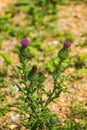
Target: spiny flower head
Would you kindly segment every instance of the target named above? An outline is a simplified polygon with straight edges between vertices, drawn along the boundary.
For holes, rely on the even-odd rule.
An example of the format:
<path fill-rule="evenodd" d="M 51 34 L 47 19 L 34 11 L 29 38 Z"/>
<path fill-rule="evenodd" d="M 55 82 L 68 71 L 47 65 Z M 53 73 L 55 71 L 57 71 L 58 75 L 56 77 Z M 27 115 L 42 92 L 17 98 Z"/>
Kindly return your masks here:
<path fill-rule="evenodd" d="M 29 40 L 27 38 L 23 38 L 21 41 L 21 45 L 26 47 L 27 46 L 29 45 Z"/>
<path fill-rule="evenodd" d="M 60 59 L 65 60 L 67 57 L 68 59 L 68 49 L 71 45 L 71 44 L 70 40 L 66 39 L 64 43 L 64 44 L 63 48 L 59 51 L 58 56 Z"/>
<path fill-rule="evenodd" d="M 68 48 L 72 45 L 71 44 L 70 40 L 66 39 L 68 40 L 65 40 L 64 44 L 64 48 Z"/>

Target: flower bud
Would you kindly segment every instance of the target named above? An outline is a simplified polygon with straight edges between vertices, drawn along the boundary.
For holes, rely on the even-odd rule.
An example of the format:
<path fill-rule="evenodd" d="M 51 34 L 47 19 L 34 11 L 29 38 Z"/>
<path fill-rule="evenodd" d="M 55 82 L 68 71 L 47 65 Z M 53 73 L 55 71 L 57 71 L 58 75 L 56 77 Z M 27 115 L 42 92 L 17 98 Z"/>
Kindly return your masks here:
<path fill-rule="evenodd" d="M 29 45 L 29 40 L 27 38 L 23 38 L 21 41 L 21 45 L 26 47 L 27 46 Z"/>
<path fill-rule="evenodd" d="M 51 124 L 56 124 L 58 122 L 58 118 L 54 115 L 53 114 L 50 118 L 50 120 L 49 120 Z"/>
<path fill-rule="evenodd" d="M 66 60 L 64 59 L 68 58 L 68 49 L 64 48 L 60 50 L 58 54 L 58 57 L 63 60 Z"/>
<path fill-rule="evenodd" d="M 64 48 L 68 48 L 72 45 L 71 44 L 70 40 L 66 39 L 68 40 L 65 40 L 64 44 Z"/>

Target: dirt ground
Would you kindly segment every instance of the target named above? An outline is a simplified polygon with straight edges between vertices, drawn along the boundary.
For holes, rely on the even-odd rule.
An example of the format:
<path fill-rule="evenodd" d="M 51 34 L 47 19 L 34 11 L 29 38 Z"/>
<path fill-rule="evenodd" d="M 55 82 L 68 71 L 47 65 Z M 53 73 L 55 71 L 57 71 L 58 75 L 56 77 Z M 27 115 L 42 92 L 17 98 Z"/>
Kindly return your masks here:
<path fill-rule="evenodd" d="M 7 9 L 9 4 L 11 4 L 15 3 L 15 0 L 0 0 L 0 16 L 2 16 Z"/>
<path fill-rule="evenodd" d="M 87 46 L 83 48 L 82 49 L 79 45 L 78 47 L 78 41 L 84 41 L 84 37 L 82 37 L 83 33 L 87 32 L 87 4 L 83 3 L 82 2 L 77 4 L 73 2 L 71 5 L 63 6 L 59 6 L 59 28 L 61 32 L 68 31 L 72 32 L 72 33 L 75 37 L 75 39 L 74 44 L 73 42 L 70 52 L 71 50 L 71 55 L 86 54 L 87 54 Z M 55 108 L 53 105 L 53 109 L 55 110 L 54 108 L 58 109 L 56 110 L 58 114 L 59 116 L 60 114 L 60 119 L 61 117 L 63 122 L 66 118 L 66 114 L 68 117 L 69 113 L 69 106 L 73 101 L 77 101 L 81 104 L 82 102 L 87 108 L 86 104 L 87 106 L 87 74 L 84 75 L 82 75 L 82 79 L 80 81 L 76 81 L 69 84 L 68 85 L 69 88 L 72 93 L 73 94 L 68 94 L 62 93 L 60 98 L 57 100 L 56 101 Z M 71 69 L 66 71 L 69 73 L 73 73 L 73 70 Z"/>

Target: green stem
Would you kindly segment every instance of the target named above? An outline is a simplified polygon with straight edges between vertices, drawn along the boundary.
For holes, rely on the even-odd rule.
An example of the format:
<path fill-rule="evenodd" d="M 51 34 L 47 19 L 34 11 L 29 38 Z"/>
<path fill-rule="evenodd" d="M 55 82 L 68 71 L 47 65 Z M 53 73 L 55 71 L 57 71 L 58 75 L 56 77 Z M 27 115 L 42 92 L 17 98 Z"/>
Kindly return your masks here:
<path fill-rule="evenodd" d="M 56 90 L 56 89 L 59 89 L 57 88 L 57 80 L 59 78 L 60 75 L 60 68 L 61 68 L 61 64 L 63 61 L 60 59 L 59 64 L 58 64 L 58 67 L 56 67 L 53 74 L 53 79 L 54 79 L 54 88 L 53 88 L 53 91 L 50 94 L 45 104 L 45 107 L 48 106 L 49 103 L 53 101 L 55 98 L 59 97 L 59 95 L 60 95 L 61 91 L 59 91 L 57 95 L 54 95 L 55 92 Z M 54 96 L 53 95 L 54 95 Z"/>

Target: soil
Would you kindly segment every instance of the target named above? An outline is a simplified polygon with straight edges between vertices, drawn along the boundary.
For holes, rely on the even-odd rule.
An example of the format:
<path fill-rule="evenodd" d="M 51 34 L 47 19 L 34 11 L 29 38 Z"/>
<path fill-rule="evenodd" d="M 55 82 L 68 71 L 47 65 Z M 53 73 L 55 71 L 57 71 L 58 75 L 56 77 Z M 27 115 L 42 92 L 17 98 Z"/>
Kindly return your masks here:
<path fill-rule="evenodd" d="M 83 47 L 82 48 L 78 45 L 79 41 L 84 41 L 84 37 L 82 36 L 86 31 L 87 33 L 87 4 L 83 2 L 80 2 L 76 4 L 75 2 L 71 2 L 71 4 L 66 6 L 59 6 L 59 28 L 61 32 L 70 31 L 75 36 L 75 40 L 71 47 L 71 55 L 73 56 L 77 56 L 83 54 L 87 54 L 87 46 Z M 82 102 L 87 108 L 86 104 L 87 106 L 87 74 L 81 74 L 79 75 L 83 78 L 80 80 L 71 82 L 67 84 L 68 87 L 71 93 L 71 94 L 62 93 L 59 99 L 57 100 L 56 101 L 55 106 L 51 104 L 53 111 L 56 111 L 59 116 L 60 114 L 61 121 L 65 121 L 67 117 L 70 117 L 70 106 L 74 100 L 74 102 L 76 101 L 81 104 Z M 67 73 L 73 73 L 74 70 L 70 68 L 70 69 L 67 70 Z"/>

